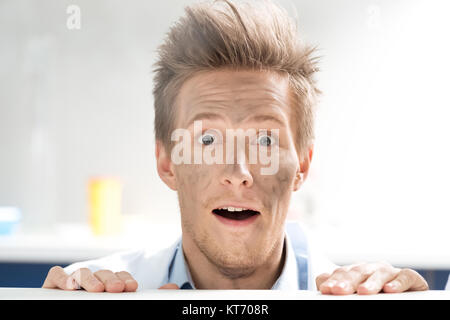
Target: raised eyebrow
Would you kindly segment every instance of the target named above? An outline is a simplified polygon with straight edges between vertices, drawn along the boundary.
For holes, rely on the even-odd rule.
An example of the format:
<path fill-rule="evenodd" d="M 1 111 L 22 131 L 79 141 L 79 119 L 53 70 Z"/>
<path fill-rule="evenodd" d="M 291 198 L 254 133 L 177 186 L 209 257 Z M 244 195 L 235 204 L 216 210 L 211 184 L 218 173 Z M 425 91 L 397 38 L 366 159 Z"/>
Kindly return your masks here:
<path fill-rule="evenodd" d="M 187 127 L 188 127 L 196 121 L 205 119 L 212 120 L 224 120 L 224 118 L 222 115 L 215 113 L 207 112 L 203 112 L 197 114 L 193 117 L 187 122 Z"/>
<path fill-rule="evenodd" d="M 270 121 L 277 122 L 279 125 L 284 127 L 285 125 L 285 123 L 277 117 L 270 115 L 253 115 L 255 116 L 251 116 L 248 120 L 258 122 Z"/>
<path fill-rule="evenodd" d="M 225 120 L 223 116 L 219 114 L 210 112 L 202 112 L 197 114 L 188 121 L 187 126 L 188 127 L 194 123 L 195 121 L 204 119 L 211 120 Z M 265 114 L 262 114 L 258 115 L 254 115 L 247 118 L 248 121 L 262 122 L 269 121 L 275 122 L 279 124 L 280 126 L 284 127 L 285 123 L 277 117 L 270 115 Z"/>

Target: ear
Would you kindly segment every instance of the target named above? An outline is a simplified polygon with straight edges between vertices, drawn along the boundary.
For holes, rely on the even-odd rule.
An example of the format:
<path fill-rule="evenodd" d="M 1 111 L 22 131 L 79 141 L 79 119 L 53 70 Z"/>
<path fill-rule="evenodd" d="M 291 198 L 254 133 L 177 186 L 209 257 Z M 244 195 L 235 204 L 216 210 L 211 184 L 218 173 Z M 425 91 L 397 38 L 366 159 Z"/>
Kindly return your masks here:
<path fill-rule="evenodd" d="M 303 155 L 299 154 L 299 168 L 297 169 L 296 176 L 294 182 L 294 186 L 293 191 L 297 191 L 301 186 L 306 179 L 308 175 L 311 161 L 312 161 L 313 151 L 314 147 L 315 146 L 311 145 L 307 153 Z"/>
<path fill-rule="evenodd" d="M 166 149 L 162 142 L 163 141 L 156 140 L 155 152 L 157 164 L 157 170 L 160 177 L 167 186 L 171 189 L 177 191 L 177 183 L 173 164 L 171 161 L 170 154 L 168 154 Z"/>

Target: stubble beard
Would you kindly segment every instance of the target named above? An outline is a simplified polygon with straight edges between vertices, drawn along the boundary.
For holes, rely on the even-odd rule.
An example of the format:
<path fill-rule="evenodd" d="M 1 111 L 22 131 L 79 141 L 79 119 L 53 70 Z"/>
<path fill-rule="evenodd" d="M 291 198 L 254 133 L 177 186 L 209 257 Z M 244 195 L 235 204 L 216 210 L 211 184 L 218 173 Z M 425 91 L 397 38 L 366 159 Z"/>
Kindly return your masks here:
<path fill-rule="evenodd" d="M 183 221 L 184 230 L 192 240 L 194 244 L 208 261 L 227 279 L 235 279 L 246 278 L 250 276 L 272 256 L 278 244 L 276 240 L 269 246 L 263 244 L 263 248 L 248 243 L 239 239 L 239 237 L 233 238 L 231 234 L 232 241 L 227 243 L 219 243 L 216 238 L 205 230 L 194 230 L 193 224 L 187 221 Z"/>

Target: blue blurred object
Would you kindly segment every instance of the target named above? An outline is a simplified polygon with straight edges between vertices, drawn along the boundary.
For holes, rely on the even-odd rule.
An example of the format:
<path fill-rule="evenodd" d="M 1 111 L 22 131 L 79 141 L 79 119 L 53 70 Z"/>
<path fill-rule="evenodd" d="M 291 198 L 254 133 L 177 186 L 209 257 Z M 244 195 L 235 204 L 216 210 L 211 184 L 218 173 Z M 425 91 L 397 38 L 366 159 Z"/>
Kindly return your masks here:
<path fill-rule="evenodd" d="M 21 213 L 19 209 L 15 207 L 0 207 L 0 235 L 7 235 L 12 234 L 15 228 L 18 224 L 20 220 L 21 216 Z"/>

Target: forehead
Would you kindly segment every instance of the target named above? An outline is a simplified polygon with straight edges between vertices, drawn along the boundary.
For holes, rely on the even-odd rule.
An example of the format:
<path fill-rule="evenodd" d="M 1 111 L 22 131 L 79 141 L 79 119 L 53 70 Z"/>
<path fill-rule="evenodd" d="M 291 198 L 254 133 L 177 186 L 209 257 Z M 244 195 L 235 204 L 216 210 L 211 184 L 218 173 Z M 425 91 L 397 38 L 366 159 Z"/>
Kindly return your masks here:
<path fill-rule="evenodd" d="M 263 71 L 244 71 L 219 70 L 215 71 L 200 72 L 189 79 L 182 85 L 176 102 L 177 112 L 177 124 L 183 126 L 183 122 L 196 113 L 213 112 L 222 114 L 234 123 L 249 117 L 250 115 L 265 114 L 277 114 L 287 122 L 289 115 L 290 90 L 287 76 L 273 72 Z"/>

